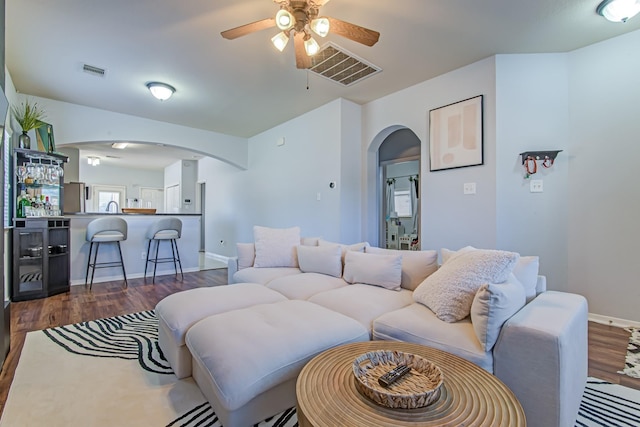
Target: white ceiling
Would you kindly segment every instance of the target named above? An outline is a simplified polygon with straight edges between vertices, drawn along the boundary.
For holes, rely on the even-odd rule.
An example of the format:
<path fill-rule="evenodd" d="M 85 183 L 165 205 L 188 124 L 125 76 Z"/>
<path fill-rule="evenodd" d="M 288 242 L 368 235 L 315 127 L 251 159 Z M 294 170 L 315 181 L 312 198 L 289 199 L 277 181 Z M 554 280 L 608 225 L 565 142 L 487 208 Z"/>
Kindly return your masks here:
<path fill-rule="evenodd" d="M 219 35 L 221 31 L 275 15 L 278 6 L 271 0 L 118 0 L 98 1 L 76 0 L 6 0 L 6 64 L 17 90 L 23 93 L 243 137 L 249 137 L 340 97 L 362 104 L 489 56 L 502 53 L 566 52 L 640 28 L 640 17 L 625 24 L 610 23 L 595 13 L 599 0 L 401 0 L 397 1 L 333 0 L 323 6 L 320 13 L 380 31 L 380 41 L 372 48 L 331 34 L 319 44 L 329 41 L 381 68 L 382 72 L 347 88 L 295 67 L 293 45 L 281 53 L 271 47 L 270 39 L 278 30 L 269 29 L 234 40 L 225 40 Z M 173 85 L 178 90 L 172 99 L 161 103 L 150 96 L 145 86 L 147 81 L 160 81 Z M 81 71 L 84 63 L 108 69 L 105 78 L 95 77 Z"/>

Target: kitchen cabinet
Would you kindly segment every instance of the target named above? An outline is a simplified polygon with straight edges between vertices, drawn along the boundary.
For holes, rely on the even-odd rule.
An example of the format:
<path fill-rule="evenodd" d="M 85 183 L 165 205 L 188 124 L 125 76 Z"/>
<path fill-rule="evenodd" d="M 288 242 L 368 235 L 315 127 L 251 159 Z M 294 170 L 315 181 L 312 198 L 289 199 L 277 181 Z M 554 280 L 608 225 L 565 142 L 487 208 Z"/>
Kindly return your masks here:
<path fill-rule="evenodd" d="M 20 301 L 41 298 L 69 291 L 70 285 L 69 225 L 69 219 L 61 218 L 25 218 L 14 220 L 13 243 L 13 272 L 12 301 Z"/>

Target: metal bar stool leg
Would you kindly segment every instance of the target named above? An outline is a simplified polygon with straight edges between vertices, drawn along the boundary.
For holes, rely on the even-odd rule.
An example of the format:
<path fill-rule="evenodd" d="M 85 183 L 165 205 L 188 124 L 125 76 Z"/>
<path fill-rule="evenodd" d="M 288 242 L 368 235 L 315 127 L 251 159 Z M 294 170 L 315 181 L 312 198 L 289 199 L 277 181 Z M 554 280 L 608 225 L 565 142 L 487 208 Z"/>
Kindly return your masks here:
<path fill-rule="evenodd" d="M 174 244 L 175 240 L 173 239 L 169 239 L 170 243 L 172 252 L 172 261 L 174 265 L 175 276 L 176 275 L 177 277 L 177 269 L 176 256 L 174 248 Z"/>
<path fill-rule="evenodd" d="M 180 271 L 182 280 L 184 279 L 179 252 L 177 243 L 176 239 L 172 239 L 173 244 L 175 245 L 174 263 L 175 265 L 175 261 L 177 258 L 177 262 L 180 268 Z M 176 273 L 177 275 L 177 270 Z"/>
<path fill-rule="evenodd" d="M 148 247 L 147 252 L 145 265 L 144 276 L 143 276 L 146 280 L 146 274 L 149 261 L 150 251 L 151 243 L 152 239 L 149 239 Z"/>
<path fill-rule="evenodd" d="M 129 287 L 128 286 L 126 275 L 123 258 L 122 255 L 120 241 L 116 241 L 120 258 L 121 265 L 124 278 L 125 286 L 125 287 Z"/>
<path fill-rule="evenodd" d="M 90 250 L 88 256 L 86 272 L 85 279 L 85 288 L 88 284 L 89 268 L 90 268 L 91 264 L 91 257 L 93 245 L 93 242 L 90 242 Z"/>
<path fill-rule="evenodd" d="M 155 283 L 155 279 L 157 266 L 158 262 L 158 256 L 159 246 L 160 240 L 156 240 L 156 248 L 155 255 L 154 270 L 153 279 L 152 283 Z"/>
<path fill-rule="evenodd" d="M 99 249 L 100 245 L 100 242 L 97 242 L 96 245 L 96 249 L 92 266 L 92 270 L 90 286 L 90 290 L 92 289 L 92 285 L 96 268 L 96 263 Z"/>

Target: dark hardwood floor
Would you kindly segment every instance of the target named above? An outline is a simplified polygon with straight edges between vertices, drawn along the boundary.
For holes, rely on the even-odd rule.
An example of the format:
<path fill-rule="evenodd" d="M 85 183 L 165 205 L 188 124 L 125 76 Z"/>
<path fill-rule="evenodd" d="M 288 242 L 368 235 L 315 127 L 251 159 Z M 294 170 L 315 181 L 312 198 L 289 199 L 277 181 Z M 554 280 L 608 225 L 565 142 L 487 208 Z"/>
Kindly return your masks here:
<path fill-rule="evenodd" d="M 183 281 L 171 275 L 157 277 L 155 285 L 151 283 L 151 279 L 130 279 L 128 288 L 124 288 L 122 281 L 94 284 L 92 292 L 83 286 L 73 286 L 69 293 L 58 295 L 43 299 L 11 303 L 11 348 L 0 375 L 0 415 L 5 403 L 27 332 L 69 324 L 141 311 L 154 309 L 156 304 L 166 296 L 179 291 L 201 287 L 227 284 L 227 269 L 217 269 L 185 274 Z M 623 329 L 589 322 L 589 375 L 614 383 L 640 389 L 640 380 L 616 373 L 623 367 L 629 337 L 629 333 Z"/>

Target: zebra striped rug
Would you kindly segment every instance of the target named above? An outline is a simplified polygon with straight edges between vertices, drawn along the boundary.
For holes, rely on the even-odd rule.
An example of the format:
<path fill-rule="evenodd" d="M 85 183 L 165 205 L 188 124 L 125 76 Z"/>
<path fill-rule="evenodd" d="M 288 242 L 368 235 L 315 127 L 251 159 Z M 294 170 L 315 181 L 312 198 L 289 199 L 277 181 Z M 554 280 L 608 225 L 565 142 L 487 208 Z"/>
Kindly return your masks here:
<path fill-rule="evenodd" d="M 159 348 L 157 341 L 157 319 L 152 311 L 148 311 L 28 333 L 0 423 L 2 427 L 25 426 L 150 426 L 185 427 L 196 426 L 221 427 L 220 421 L 191 378 L 177 380 Z M 631 389 L 590 378 L 586 386 L 576 426 L 640 426 L 640 391 Z M 258 427 L 298 427 L 294 408 L 259 423 Z"/>

